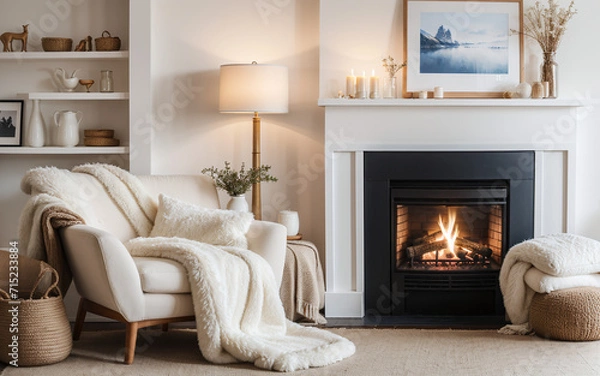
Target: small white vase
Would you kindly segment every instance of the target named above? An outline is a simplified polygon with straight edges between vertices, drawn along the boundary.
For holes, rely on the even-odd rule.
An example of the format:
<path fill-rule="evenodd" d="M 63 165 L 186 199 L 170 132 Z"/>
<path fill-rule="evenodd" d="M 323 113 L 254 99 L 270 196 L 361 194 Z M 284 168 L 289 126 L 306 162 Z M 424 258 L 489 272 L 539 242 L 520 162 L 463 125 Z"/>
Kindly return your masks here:
<path fill-rule="evenodd" d="M 230 210 L 245 212 L 248 212 L 248 204 L 245 198 L 245 195 L 239 195 L 237 196 L 230 196 L 230 200 L 227 205 L 227 209 Z"/>
<path fill-rule="evenodd" d="M 29 121 L 27 127 L 25 137 L 25 145 L 32 147 L 40 147 L 44 146 L 46 139 L 45 133 L 46 129 L 45 123 L 42 115 L 40 107 L 39 100 L 36 99 L 32 101 L 32 109 Z"/>
<path fill-rule="evenodd" d="M 299 217 L 297 212 L 295 211 L 284 210 L 279 212 L 278 217 L 278 222 L 286 227 L 287 231 L 287 236 L 294 236 L 298 235 L 299 231 Z"/>
<path fill-rule="evenodd" d="M 390 99 L 396 98 L 397 93 L 396 84 L 396 77 L 384 77 L 383 80 L 383 98 Z"/>

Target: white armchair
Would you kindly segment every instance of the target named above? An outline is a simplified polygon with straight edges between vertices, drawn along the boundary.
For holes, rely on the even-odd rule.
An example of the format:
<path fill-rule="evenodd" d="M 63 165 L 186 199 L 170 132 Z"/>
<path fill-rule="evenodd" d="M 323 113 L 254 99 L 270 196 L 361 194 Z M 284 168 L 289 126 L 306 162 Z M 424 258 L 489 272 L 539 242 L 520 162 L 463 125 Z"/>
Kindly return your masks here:
<path fill-rule="evenodd" d="M 186 271 L 182 265 L 169 259 L 146 257 L 132 257 L 123 245 L 125 241 L 135 237 L 135 232 L 121 211 L 113 202 L 104 189 L 93 177 L 86 174 L 74 174 L 73 183 L 85 187 L 89 206 L 85 208 L 95 216 L 95 225 L 73 225 L 60 230 L 62 245 L 72 272 L 75 286 L 81 298 L 73 335 L 76 341 L 80 336 L 86 313 L 90 312 L 126 323 L 126 345 L 125 364 L 131 364 L 134 358 L 137 330 L 146 326 L 162 325 L 165 331 L 169 322 L 194 321 L 194 310 Z M 183 201 L 209 208 L 219 208 L 219 202 L 216 190 L 211 179 L 204 176 L 138 176 L 146 189 L 155 198 L 162 193 Z M 247 236 L 249 249 L 264 257 L 272 267 L 277 283 L 281 283 L 286 250 L 286 231 L 284 227 L 273 222 L 253 221 Z"/>

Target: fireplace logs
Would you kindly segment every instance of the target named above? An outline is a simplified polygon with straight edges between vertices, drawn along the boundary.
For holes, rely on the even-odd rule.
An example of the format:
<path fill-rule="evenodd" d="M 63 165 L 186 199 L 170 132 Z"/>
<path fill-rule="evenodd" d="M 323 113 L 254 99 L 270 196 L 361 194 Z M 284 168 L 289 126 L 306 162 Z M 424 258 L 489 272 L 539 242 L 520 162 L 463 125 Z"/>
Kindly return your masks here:
<path fill-rule="evenodd" d="M 458 237 L 454 240 L 453 249 L 449 249 L 447 240 L 441 230 L 414 240 L 413 245 L 406 248 L 406 254 L 412 267 L 415 262 L 428 262 L 435 261 L 437 263 L 441 261 L 446 262 L 450 261 L 455 262 L 477 263 L 484 264 L 489 261 L 493 252 L 491 248 L 486 245 L 463 238 Z M 431 253 L 429 258 L 424 256 Z M 442 252 L 444 257 L 439 257 Z"/>

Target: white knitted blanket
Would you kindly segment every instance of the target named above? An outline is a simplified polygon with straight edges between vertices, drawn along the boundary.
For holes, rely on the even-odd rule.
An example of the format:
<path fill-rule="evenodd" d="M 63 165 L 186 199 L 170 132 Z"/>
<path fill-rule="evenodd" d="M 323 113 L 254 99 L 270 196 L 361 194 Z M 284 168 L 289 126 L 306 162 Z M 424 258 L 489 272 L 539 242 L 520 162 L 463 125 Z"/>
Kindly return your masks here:
<path fill-rule="evenodd" d="M 572 234 L 562 233 L 542 236 L 523 242 L 512 247 L 503 262 L 500 274 L 500 285 L 507 314 L 512 324 L 501 329 L 501 333 L 512 334 L 516 333 L 523 334 L 528 332 L 528 317 L 530 304 L 535 292 L 550 292 L 560 288 L 588 286 L 598 283 L 598 274 L 600 270 L 600 242 L 584 237 Z"/>

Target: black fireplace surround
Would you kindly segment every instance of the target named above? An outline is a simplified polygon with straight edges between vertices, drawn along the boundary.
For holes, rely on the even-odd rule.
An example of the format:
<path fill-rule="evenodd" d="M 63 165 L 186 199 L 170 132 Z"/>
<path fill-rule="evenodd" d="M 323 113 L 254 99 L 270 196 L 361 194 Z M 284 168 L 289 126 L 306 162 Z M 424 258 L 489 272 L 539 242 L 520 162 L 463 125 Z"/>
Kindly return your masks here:
<path fill-rule="evenodd" d="M 504 308 L 498 282 L 499 270 L 503 259 L 511 246 L 533 237 L 534 215 L 534 167 L 535 155 L 532 151 L 453 152 L 364 152 L 365 311 L 367 316 L 414 317 L 463 317 L 486 316 L 499 318 L 504 317 Z M 501 212 L 501 235 L 498 241 L 498 256 L 484 267 L 462 267 L 460 261 L 445 270 L 413 268 L 406 260 L 406 266 L 398 267 L 398 208 L 417 207 L 429 204 L 438 207 L 460 206 L 467 209 L 488 206 L 493 206 L 496 212 Z"/>

